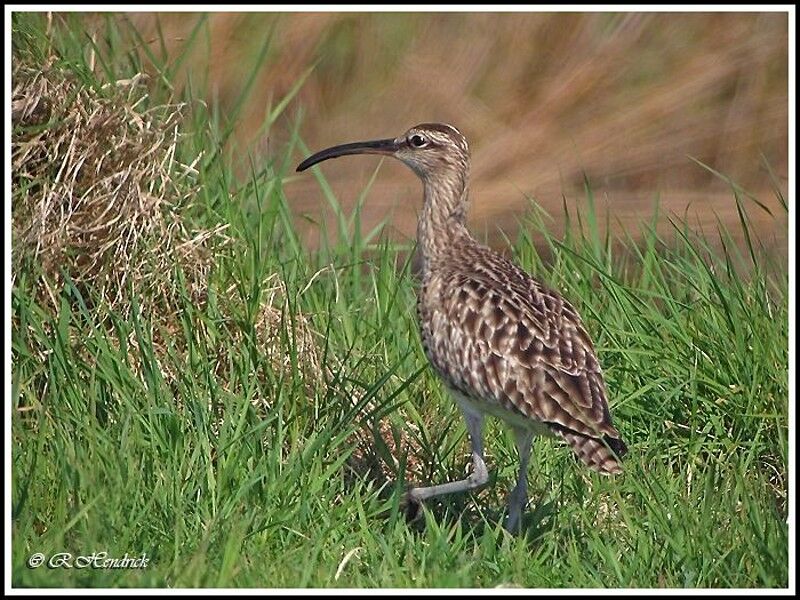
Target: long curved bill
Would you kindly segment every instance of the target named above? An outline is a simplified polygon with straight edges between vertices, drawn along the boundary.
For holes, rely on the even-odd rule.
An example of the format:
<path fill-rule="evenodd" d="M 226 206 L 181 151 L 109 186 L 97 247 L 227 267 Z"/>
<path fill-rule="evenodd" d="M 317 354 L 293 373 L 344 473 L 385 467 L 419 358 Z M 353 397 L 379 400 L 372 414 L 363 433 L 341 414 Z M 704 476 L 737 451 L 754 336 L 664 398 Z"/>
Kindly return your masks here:
<path fill-rule="evenodd" d="M 325 160 L 345 155 L 360 154 L 371 154 L 392 155 L 398 150 L 399 144 L 393 139 L 378 140 L 350 143 L 336 146 L 317 152 L 300 163 L 296 169 L 297 172 L 301 172 L 314 165 Z"/>

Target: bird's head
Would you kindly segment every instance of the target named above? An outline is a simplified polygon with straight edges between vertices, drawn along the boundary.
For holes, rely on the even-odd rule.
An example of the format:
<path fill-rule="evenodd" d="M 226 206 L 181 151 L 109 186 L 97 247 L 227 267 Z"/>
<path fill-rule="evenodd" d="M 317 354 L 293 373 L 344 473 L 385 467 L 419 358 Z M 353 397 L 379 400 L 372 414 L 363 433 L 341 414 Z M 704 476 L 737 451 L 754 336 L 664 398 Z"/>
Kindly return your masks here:
<path fill-rule="evenodd" d="M 469 149 L 466 140 L 459 130 L 449 124 L 428 123 L 418 125 L 396 138 L 351 143 L 335 146 L 316 153 L 306 159 L 297 167 L 297 171 L 302 171 L 313 165 L 328 159 L 351 154 L 377 154 L 391 156 L 400 160 L 407 165 L 424 181 L 440 176 L 447 176 L 454 173 L 465 175 L 469 165 Z"/>

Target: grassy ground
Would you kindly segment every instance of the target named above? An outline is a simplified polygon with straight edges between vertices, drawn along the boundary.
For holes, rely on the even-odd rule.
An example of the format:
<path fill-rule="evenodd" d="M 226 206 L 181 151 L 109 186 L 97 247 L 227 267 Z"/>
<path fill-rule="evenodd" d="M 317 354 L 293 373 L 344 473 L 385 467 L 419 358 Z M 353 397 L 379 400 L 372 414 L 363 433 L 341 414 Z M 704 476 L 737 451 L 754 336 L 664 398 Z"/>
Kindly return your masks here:
<path fill-rule="evenodd" d="M 605 369 L 615 422 L 630 447 L 625 475 L 611 479 L 589 473 L 552 440 L 536 440 L 531 471 L 531 502 L 523 536 L 511 537 L 500 527 L 506 492 L 513 484 L 517 462 L 512 437 L 494 421 L 486 432 L 491 484 L 486 490 L 429 505 L 419 520 L 409 523 L 397 501 L 407 478 L 434 483 L 462 476 L 469 459 L 461 416 L 426 365 L 413 317 L 414 281 L 405 249 L 359 228 L 359 214 L 343 215 L 321 251 L 309 253 L 298 242 L 282 185 L 305 150 L 299 135 L 237 183 L 231 175 L 230 158 L 218 152 L 235 113 L 224 118 L 193 101 L 176 151 L 180 163 L 195 164 L 197 195 L 185 218 L 197 228 L 227 224 L 228 243 L 216 248 L 205 301 L 196 302 L 178 265 L 163 276 L 178 307 L 176 326 L 167 328 L 149 311 L 116 312 L 91 289 L 66 280 L 53 308 L 35 293 L 36 265 L 17 273 L 13 292 L 12 445 L 13 586 L 406 587 L 473 586 L 588 587 L 787 587 L 788 275 L 768 263 L 755 238 L 741 251 L 729 243 L 723 257 L 708 252 L 706 242 L 675 217 L 672 235 L 658 238 L 646 224 L 643 244 L 599 238 L 590 185 L 584 212 L 569 215 L 571 233 L 561 240 L 548 235 L 548 219 L 533 203 L 511 251 L 523 266 L 563 292 L 582 312 Z M 114 557 L 148 555 L 146 569 L 29 569 L 32 553 L 87 555 L 103 551 Z M 64 64 L 86 75 L 82 37 L 50 32 Z M 18 53 L 49 44 L 38 20 L 17 19 Z M 745 230 L 748 210 L 761 210 L 732 185 L 731 200 L 740 206 Z M 117 77 L 138 66 L 124 56 L 106 62 Z M 259 315 L 266 303 L 280 316 L 264 331 Z M 551 260 L 540 260 L 542 244 Z"/>

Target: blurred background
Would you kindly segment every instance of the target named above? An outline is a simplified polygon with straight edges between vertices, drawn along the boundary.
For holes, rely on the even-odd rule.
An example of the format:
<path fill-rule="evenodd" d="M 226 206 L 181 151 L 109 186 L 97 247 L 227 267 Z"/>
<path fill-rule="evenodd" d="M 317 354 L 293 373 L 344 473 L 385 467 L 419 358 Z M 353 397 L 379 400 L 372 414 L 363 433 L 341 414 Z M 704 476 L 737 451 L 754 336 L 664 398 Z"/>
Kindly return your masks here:
<path fill-rule="evenodd" d="M 110 17 L 132 23 L 141 35 L 128 40 L 173 64 L 178 88 L 190 81 L 194 91 L 225 113 L 234 110 L 243 89 L 252 84 L 230 143 L 261 160 L 281 160 L 294 128 L 311 151 L 345 142 L 395 136 L 418 122 L 443 121 L 456 125 L 469 139 L 473 157 L 471 226 L 478 236 L 500 245 L 500 229 L 512 237 L 531 197 L 553 217 L 553 230 L 563 228 L 562 205 L 585 206 L 584 177 L 589 179 L 600 211 L 610 210 L 611 226 L 636 232 L 636 223 L 651 218 L 657 201 L 660 207 L 659 227 L 666 232 L 670 213 L 684 215 L 715 238 L 718 220 L 739 235 L 739 218 L 730 184 L 693 161 L 692 157 L 730 178 L 773 214 L 742 195 L 753 225 L 767 249 L 781 257 L 787 253 L 787 216 L 774 189 L 786 194 L 788 159 L 788 19 L 785 13 L 721 13 L 129 13 Z M 386 159 L 366 199 L 362 220 L 365 231 L 389 215 L 391 237 L 413 240 L 422 191 L 416 177 L 400 163 Z M 294 164 L 288 165 L 285 191 L 308 245 L 317 244 L 320 221 L 330 217 L 317 179 L 308 173 L 294 176 Z M 377 157 L 350 157 L 321 167 L 343 206 L 350 211 L 380 162 Z M 302 85 L 268 135 L 260 128 L 267 113 L 305 77 Z M 295 162 L 308 155 L 296 147 Z M 249 164 L 242 154 L 243 177 Z"/>

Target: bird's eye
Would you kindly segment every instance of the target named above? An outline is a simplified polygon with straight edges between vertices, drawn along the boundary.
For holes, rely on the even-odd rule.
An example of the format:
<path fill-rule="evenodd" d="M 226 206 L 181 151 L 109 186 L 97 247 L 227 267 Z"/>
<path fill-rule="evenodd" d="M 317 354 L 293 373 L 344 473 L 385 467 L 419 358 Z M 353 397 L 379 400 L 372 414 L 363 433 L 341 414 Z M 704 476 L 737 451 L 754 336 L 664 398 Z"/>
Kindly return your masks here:
<path fill-rule="evenodd" d="M 428 140 L 423 136 L 419 134 L 415 134 L 409 137 L 409 142 L 411 146 L 418 148 L 422 148 L 428 144 Z"/>

